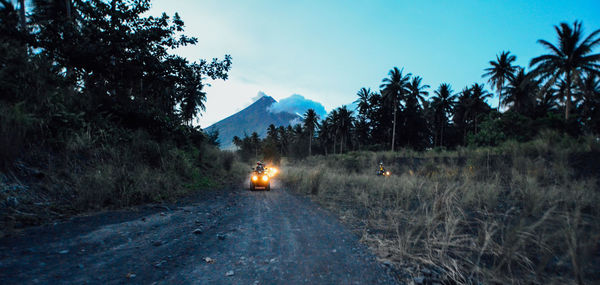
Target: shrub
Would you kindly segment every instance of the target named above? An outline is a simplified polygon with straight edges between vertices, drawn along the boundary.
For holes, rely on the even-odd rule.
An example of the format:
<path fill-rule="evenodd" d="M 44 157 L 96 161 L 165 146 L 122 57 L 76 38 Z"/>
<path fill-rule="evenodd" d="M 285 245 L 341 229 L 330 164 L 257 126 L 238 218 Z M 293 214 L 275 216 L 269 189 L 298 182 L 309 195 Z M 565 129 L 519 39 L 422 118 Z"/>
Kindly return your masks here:
<path fill-rule="evenodd" d="M 39 123 L 37 119 L 23 110 L 21 104 L 12 105 L 4 105 L 0 100 L 0 169 L 3 170 L 9 168 L 17 157 L 18 158 L 25 150 L 30 141 L 36 138 L 36 137 L 40 132 Z"/>

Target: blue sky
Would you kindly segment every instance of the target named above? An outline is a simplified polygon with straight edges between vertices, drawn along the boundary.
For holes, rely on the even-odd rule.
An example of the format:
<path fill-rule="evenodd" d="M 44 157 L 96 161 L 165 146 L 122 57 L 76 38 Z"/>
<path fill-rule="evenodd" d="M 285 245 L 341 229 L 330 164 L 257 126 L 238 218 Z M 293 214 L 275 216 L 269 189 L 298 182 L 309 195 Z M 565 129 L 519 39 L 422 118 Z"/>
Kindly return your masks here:
<path fill-rule="evenodd" d="M 450 83 L 456 92 L 473 83 L 486 83 L 487 79 L 482 78 L 483 71 L 500 51 L 507 50 L 517 56 L 517 64 L 527 66 L 530 59 L 545 52 L 536 41 L 540 38 L 555 42 L 556 36 L 553 26 L 563 22 L 583 21 L 585 35 L 600 28 L 600 0 L 578 1 L 379 1 L 375 0 L 341 1 L 232 1 L 154 0 L 150 15 L 165 12 L 170 15 L 178 12 L 186 24 L 186 34 L 200 39 L 198 45 L 173 51 L 192 61 L 231 54 L 234 59 L 229 81 L 211 82 L 211 87 L 207 88 L 207 110 L 199 120 L 200 126 L 205 127 L 238 111 L 250 104 L 260 91 L 278 100 L 297 94 L 323 104 L 327 111 L 355 100 L 357 91 L 363 86 L 376 90 L 390 69 L 395 66 L 424 78 L 424 83 L 432 86 L 430 93 L 442 82 Z M 494 98 L 490 103 L 495 106 L 498 100 Z"/>

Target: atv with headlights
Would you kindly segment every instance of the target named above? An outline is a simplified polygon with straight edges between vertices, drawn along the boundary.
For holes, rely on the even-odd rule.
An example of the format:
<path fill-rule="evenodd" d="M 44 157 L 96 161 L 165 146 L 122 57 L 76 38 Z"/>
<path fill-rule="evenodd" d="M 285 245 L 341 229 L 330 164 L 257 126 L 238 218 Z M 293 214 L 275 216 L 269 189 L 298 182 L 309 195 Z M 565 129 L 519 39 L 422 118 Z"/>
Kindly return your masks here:
<path fill-rule="evenodd" d="M 270 192 L 270 183 L 271 177 L 270 177 L 268 169 L 263 169 L 265 170 L 254 170 L 251 176 L 250 181 L 250 190 L 255 190 L 260 187 L 261 188 L 265 189 Z"/>
<path fill-rule="evenodd" d="M 385 169 L 381 169 L 377 171 L 377 176 L 389 176 L 391 175 L 390 171 L 386 171 Z"/>

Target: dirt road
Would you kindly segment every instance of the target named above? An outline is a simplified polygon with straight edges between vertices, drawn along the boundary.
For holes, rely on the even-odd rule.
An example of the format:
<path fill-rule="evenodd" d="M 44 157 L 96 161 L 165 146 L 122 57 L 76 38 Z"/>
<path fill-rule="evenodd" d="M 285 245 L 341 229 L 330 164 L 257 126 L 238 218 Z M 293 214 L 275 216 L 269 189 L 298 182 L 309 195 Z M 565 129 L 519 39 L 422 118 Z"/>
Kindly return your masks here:
<path fill-rule="evenodd" d="M 357 237 L 342 226 L 336 218 L 304 198 L 293 195 L 277 186 L 271 191 L 224 190 L 215 195 L 176 206 L 145 206 L 134 210 L 100 213 L 55 224 L 29 229 L 14 236 L 0 239 L 0 284 L 72 283 L 119 284 L 123 283 L 142 284 L 205 284 L 209 283 L 228 284 L 391 284 L 395 282 L 384 266 L 380 265 L 364 246 L 359 243 Z"/>

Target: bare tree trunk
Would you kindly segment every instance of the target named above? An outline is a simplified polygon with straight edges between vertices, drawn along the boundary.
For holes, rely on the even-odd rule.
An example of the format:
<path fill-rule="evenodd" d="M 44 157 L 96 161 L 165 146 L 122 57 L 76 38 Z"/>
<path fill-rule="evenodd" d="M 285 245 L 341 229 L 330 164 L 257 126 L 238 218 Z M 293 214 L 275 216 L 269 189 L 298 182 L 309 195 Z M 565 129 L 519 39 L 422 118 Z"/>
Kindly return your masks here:
<path fill-rule="evenodd" d="M 443 145 L 443 139 L 444 127 L 444 123 L 442 123 L 440 137 L 440 147 L 444 146 Z"/>
<path fill-rule="evenodd" d="M 24 32 L 26 28 L 25 7 L 25 0 L 19 0 L 19 19 L 20 27 Z"/>
<path fill-rule="evenodd" d="M 333 147 L 333 153 L 335 156 L 336 152 L 336 142 L 337 144 L 336 140 L 336 136 L 334 136 Z"/>
<path fill-rule="evenodd" d="M 395 142 L 396 124 L 396 120 L 397 112 L 396 101 L 394 98 L 394 104 L 393 109 L 394 107 L 393 120 L 393 130 L 392 141 L 391 150 L 393 153 L 394 149 Z"/>
<path fill-rule="evenodd" d="M 499 92 L 498 97 L 499 95 L 499 100 L 497 109 L 498 113 L 500 113 L 501 99 L 503 86 L 503 82 L 499 84 L 498 88 Z"/>
<path fill-rule="evenodd" d="M 68 21 L 70 22 L 71 20 L 71 0 L 65 0 L 66 12 L 66 16 Z"/>
<path fill-rule="evenodd" d="M 565 113 L 565 120 L 567 120 L 569 119 L 571 103 L 572 103 L 571 89 L 571 78 L 570 74 L 567 74 L 566 81 L 567 86 L 566 91 L 566 96 Z"/>
<path fill-rule="evenodd" d="M 404 135 L 406 136 L 406 145 L 409 149 L 411 145 L 411 143 L 410 139 L 411 139 L 412 130 L 409 130 L 408 133 L 406 131 L 408 128 L 407 129 L 408 121 L 406 114 L 404 120 L 403 124 L 403 128 L 405 131 Z"/>
<path fill-rule="evenodd" d="M 110 24 L 111 28 L 111 32 L 114 32 L 116 26 L 115 22 L 116 22 L 115 16 L 116 18 L 116 11 L 117 1 L 115 0 L 111 0 L 110 16 L 111 18 Z"/>
<path fill-rule="evenodd" d="M 68 27 L 68 31 L 71 31 L 72 33 L 72 28 L 71 17 L 72 19 L 71 12 L 71 0 L 65 0 L 65 8 L 66 20 Z M 70 78 L 72 76 L 73 72 L 73 67 L 72 69 L 69 65 L 65 66 L 66 70 L 66 74 L 67 78 Z"/>
<path fill-rule="evenodd" d="M 567 99 L 565 111 L 565 120 L 568 120 L 570 115 L 570 109 L 572 102 L 572 97 L 569 90 L 567 90 Z"/>
<path fill-rule="evenodd" d="M 310 137 L 309 138 L 309 156 L 311 156 L 311 151 L 312 139 L 313 135 L 312 132 L 313 131 L 309 132 Z"/>

